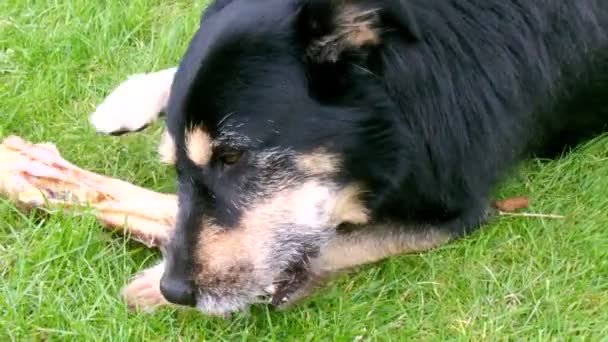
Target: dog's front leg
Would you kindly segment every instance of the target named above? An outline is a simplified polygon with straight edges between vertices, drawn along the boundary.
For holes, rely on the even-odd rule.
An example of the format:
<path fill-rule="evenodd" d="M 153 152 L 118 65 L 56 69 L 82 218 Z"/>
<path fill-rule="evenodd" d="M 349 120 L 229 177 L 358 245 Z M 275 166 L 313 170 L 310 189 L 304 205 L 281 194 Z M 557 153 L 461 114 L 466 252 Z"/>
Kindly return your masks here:
<path fill-rule="evenodd" d="M 149 73 L 132 75 L 107 96 L 91 115 L 90 120 L 98 133 L 117 135 L 129 132 L 139 131 L 157 119 L 166 107 L 174 77 L 177 68 L 175 67 Z"/>
<path fill-rule="evenodd" d="M 371 226 L 354 232 L 338 235 L 332 243 L 322 248 L 319 257 L 311 260 L 311 269 L 318 273 L 330 273 L 347 269 L 357 266 L 376 262 L 395 255 L 424 252 L 444 244 L 449 241 L 450 237 L 448 233 L 436 228 L 413 228 L 394 226 Z"/>
<path fill-rule="evenodd" d="M 367 226 L 352 232 L 337 235 L 331 242 L 321 248 L 319 255 L 309 261 L 305 279 L 298 279 L 297 291 L 284 298 L 277 296 L 282 302 L 273 303 L 278 309 L 284 309 L 309 296 L 331 276 L 341 271 L 347 270 L 358 266 L 377 262 L 391 256 L 424 252 L 447 243 L 451 238 L 450 234 L 441 229 L 430 227 L 413 228 L 397 226 Z"/>
<path fill-rule="evenodd" d="M 160 281 L 164 271 L 164 262 L 161 263 L 153 267 L 146 269 L 135 276 L 128 285 L 123 288 L 122 293 L 128 306 L 132 310 L 140 310 L 146 312 L 152 312 L 160 307 L 164 306 L 171 305 L 163 296 L 160 290 Z"/>

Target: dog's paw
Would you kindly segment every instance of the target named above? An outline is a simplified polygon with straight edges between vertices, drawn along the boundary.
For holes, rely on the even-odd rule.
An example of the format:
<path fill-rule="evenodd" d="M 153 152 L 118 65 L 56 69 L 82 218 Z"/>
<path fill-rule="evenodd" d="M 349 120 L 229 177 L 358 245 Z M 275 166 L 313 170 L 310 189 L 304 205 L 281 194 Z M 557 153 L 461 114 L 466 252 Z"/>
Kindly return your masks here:
<path fill-rule="evenodd" d="M 164 265 L 162 263 L 154 267 L 147 269 L 135 277 L 122 291 L 122 295 L 126 302 L 130 310 L 147 312 L 150 313 L 162 306 L 169 305 L 169 303 L 163 296 L 160 290 L 160 282 L 164 269 Z"/>
<path fill-rule="evenodd" d="M 119 134 L 129 132 L 139 131 L 157 119 L 167 103 L 176 68 L 171 68 L 152 73 L 132 75 L 115 89 L 96 109 L 90 116 L 91 123 L 100 134 Z"/>

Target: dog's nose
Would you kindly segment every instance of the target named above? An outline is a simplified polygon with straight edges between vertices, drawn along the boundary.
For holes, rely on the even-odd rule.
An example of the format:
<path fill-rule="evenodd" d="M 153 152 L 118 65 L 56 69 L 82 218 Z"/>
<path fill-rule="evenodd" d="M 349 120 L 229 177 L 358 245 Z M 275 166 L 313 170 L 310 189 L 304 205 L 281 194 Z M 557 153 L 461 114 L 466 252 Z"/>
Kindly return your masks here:
<path fill-rule="evenodd" d="M 161 279 L 160 286 L 161 292 L 165 299 L 172 303 L 185 306 L 196 306 L 196 301 L 192 284 L 188 281 L 184 280 L 173 279 L 164 275 Z"/>

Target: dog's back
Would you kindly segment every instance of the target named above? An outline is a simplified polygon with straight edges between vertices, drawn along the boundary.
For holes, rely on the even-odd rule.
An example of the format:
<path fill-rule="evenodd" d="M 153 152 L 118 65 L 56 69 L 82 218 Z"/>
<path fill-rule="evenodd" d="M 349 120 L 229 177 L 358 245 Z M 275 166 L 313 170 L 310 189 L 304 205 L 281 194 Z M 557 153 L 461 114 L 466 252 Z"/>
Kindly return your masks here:
<path fill-rule="evenodd" d="M 396 215 L 404 215 L 403 203 L 407 203 L 413 217 L 420 214 L 425 218 L 458 217 L 462 211 L 469 210 L 474 202 L 485 203 L 489 191 L 516 162 L 529 155 L 555 155 L 583 140 L 606 130 L 608 122 L 608 99 L 608 2 L 597 0 L 569 1 L 512 1 L 492 0 L 440 1 L 410 0 L 411 16 L 416 19 L 420 40 L 413 44 L 402 39 L 399 32 L 386 34 L 380 56 L 385 85 L 400 107 L 404 143 L 410 146 L 407 166 L 412 172 L 402 180 L 402 196 L 395 196 L 394 205 L 386 209 Z"/>

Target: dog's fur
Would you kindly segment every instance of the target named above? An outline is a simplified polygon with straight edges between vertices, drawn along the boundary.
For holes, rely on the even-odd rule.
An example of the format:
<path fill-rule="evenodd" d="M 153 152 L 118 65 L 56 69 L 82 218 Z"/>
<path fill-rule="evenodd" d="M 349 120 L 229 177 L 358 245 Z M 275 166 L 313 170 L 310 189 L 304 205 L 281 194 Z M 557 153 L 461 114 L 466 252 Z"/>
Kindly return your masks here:
<path fill-rule="evenodd" d="M 607 128 L 608 76 L 608 2 L 604 0 L 430 0 L 217 0 L 209 6 L 177 71 L 170 69 L 146 76 L 156 89 L 127 87 L 132 93 L 112 98 L 93 115 L 95 125 L 104 133 L 138 130 L 156 118 L 163 107 L 167 113 L 167 131 L 162 144 L 163 159 L 176 165 L 179 188 L 179 216 L 163 265 L 146 273 L 126 289 L 131 300 L 142 294 L 142 282 L 152 297 L 161 295 L 173 303 L 191 305 L 209 314 L 225 314 L 242 309 L 269 293 L 274 304 L 280 307 L 306 295 L 314 283 L 329 273 L 403 253 L 425 251 L 474 230 L 487 220 L 490 191 L 518 161 L 532 155 L 555 156 L 567 147 L 603 132 Z M 134 120 L 118 110 L 125 103 L 143 110 Z M 150 108 L 148 102 L 168 96 L 168 101 Z M 141 303 L 165 303 L 160 298 L 149 298 Z"/>

